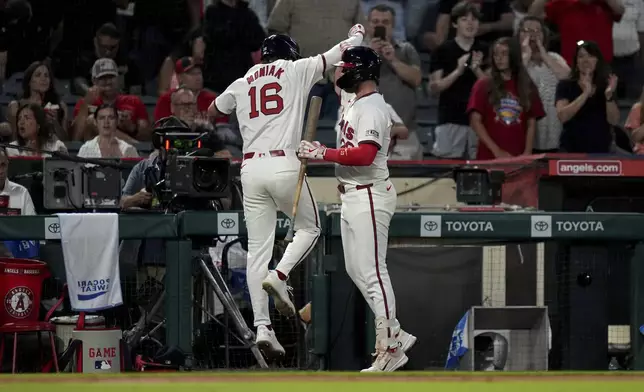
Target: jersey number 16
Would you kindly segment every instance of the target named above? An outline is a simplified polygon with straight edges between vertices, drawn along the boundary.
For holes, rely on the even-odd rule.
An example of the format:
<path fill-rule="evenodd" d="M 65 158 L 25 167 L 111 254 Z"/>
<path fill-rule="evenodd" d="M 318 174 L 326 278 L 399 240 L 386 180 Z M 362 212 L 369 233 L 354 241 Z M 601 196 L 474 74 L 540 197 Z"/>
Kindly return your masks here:
<path fill-rule="evenodd" d="M 260 113 L 267 116 L 280 114 L 285 106 L 282 97 L 278 93 L 282 90 L 282 86 L 276 82 L 272 82 L 262 86 L 259 90 L 259 95 L 256 86 L 251 87 L 248 93 L 250 100 L 250 104 L 251 110 L 248 116 L 252 119 L 258 117 Z"/>

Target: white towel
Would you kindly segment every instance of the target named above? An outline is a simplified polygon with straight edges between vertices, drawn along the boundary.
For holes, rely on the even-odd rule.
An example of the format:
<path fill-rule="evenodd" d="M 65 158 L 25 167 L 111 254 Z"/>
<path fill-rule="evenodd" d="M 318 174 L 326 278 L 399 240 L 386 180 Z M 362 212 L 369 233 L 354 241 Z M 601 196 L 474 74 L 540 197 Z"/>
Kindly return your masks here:
<path fill-rule="evenodd" d="M 82 213 L 66 214 L 57 214 L 59 218 L 61 240 L 71 305 L 74 311 L 96 311 L 118 306 L 123 303 L 121 290 L 118 254 L 119 235 L 118 224 L 118 213 Z"/>

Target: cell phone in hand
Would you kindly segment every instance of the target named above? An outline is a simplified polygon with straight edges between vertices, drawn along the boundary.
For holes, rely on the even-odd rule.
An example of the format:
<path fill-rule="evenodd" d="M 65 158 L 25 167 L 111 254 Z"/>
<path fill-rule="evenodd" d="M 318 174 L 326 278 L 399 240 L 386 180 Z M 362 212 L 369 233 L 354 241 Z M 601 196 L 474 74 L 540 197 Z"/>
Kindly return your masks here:
<path fill-rule="evenodd" d="M 374 38 L 378 38 L 384 40 L 386 39 L 386 28 L 383 26 L 376 26 L 374 29 Z"/>

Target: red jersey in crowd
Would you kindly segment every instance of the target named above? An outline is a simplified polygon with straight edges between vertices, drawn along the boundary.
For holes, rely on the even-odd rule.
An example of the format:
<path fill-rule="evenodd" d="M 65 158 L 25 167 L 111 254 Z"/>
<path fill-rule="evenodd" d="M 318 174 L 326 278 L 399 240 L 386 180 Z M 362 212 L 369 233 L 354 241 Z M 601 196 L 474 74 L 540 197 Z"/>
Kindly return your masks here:
<path fill-rule="evenodd" d="M 514 80 L 505 81 L 505 90 L 507 94 L 495 108 L 489 101 L 489 92 L 492 82 L 489 78 L 477 80 L 472 89 L 468 105 L 467 113 L 477 112 L 481 114 L 484 127 L 490 136 L 499 147 L 513 156 L 518 156 L 524 153 L 526 145 L 527 119 L 532 118 L 539 119 L 545 115 L 542 103 L 537 93 L 534 93 L 529 112 L 524 111 L 520 104 L 516 84 Z M 479 141 L 477 155 L 477 160 L 486 160 L 495 159 L 494 154 L 485 144 Z"/>
<path fill-rule="evenodd" d="M 561 55 L 571 66 L 576 50 L 577 42 L 582 40 L 593 41 L 597 43 L 606 61 L 610 63 L 613 57 L 613 23 L 621 20 L 621 15 L 616 15 L 610 7 L 603 1 L 596 1 L 585 3 L 578 0 L 556 0 L 548 2 L 545 6 L 546 19 L 557 25 L 559 31 L 561 43 Z"/>
<path fill-rule="evenodd" d="M 177 89 L 172 89 L 160 96 L 157 102 L 154 112 L 154 120 L 155 122 L 162 118 L 167 117 L 172 115 L 171 108 L 171 95 Z M 207 120 L 207 110 L 210 105 L 215 99 L 217 95 L 210 91 L 206 90 L 201 90 L 197 98 L 197 102 L 198 118 Z M 215 123 L 228 123 L 228 117 L 218 117 Z"/>
<path fill-rule="evenodd" d="M 114 105 L 117 110 L 119 117 L 126 114 L 130 116 L 132 122 L 136 124 L 137 121 L 142 120 L 149 121 L 149 117 L 145 105 L 139 97 L 135 95 L 119 94 L 115 100 Z M 98 107 L 103 104 L 103 100 L 100 97 L 89 106 L 89 114 L 93 115 Z M 77 102 L 72 113 L 74 118 L 78 115 L 80 108 L 84 101 L 84 98 L 80 98 Z M 122 130 L 124 132 L 130 134 L 133 138 L 135 135 Z"/>
<path fill-rule="evenodd" d="M 134 95 L 119 94 L 116 98 L 114 105 L 119 113 L 126 112 L 130 113 L 133 122 L 140 120 L 149 120 L 148 114 L 145 105 L 139 97 Z M 93 114 L 99 106 L 103 104 L 103 100 L 100 97 L 89 106 L 89 113 Z M 73 117 L 76 117 L 85 99 L 81 98 L 76 103 L 73 113 Z"/>

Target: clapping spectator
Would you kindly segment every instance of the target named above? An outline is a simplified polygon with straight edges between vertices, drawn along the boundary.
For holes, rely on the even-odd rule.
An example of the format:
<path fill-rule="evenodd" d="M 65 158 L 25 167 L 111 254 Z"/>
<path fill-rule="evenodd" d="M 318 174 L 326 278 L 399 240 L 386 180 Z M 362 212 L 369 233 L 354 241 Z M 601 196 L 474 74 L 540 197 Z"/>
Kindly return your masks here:
<path fill-rule="evenodd" d="M 631 138 L 635 145 L 634 148 L 634 152 L 639 155 L 644 154 L 644 116 L 642 112 L 644 111 L 644 87 L 639 100 L 632 106 L 624 126 L 625 130 L 630 133 Z"/>
<path fill-rule="evenodd" d="M 535 86 L 545 109 L 545 117 L 538 121 L 533 153 L 541 153 L 554 152 L 558 150 L 560 137 L 562 130 L 562 125 L 555 108 L 555 94 L 558 82 L 570 76 L 570 68 L 562 57 L 554 52 L 547 51 L 549 40 L 549 33 L 541 20 L 532 16 L 526 16 L 519 25 L 518 39 L 521 45 L 523 63 Z"/>
<path fill-rule="evenodd" d="M 589 41 L 583 41 L 578 44 L 574 56 L 570 79 L 560 81 L 556 90 L 556 109 L 560 120 L 563 124 L 563 131 L 560 142 L 560 146 L 563 151 L 571 153 L 607 153 L 611 151 L 613 139 L 611 126 L 617 125 L 620 119 L 620 112 L 615 100 L 615 92 L 618 80 L 616 76 L 610 74 L 600 48 L 596 43 Z"/>
<path fill-rule="evenodd" d="M 625 10 L 621 20 L 613 25 L 613 34 L 614 56 L 611 67 L 618 78 L 617 96 L 621 98 L 627 98 L 632 100 L 637 98 L 642 86 L 642 73 L 644 50 L 644 1 L 640 0 L 623 0 L 623 5 Z"/>
<path fill-rule="evenodd" d="M 28 148 L 34 151 L 23 150 L 15 148 L 8 148 L 7 152 L 9 156 L 39 156 L 46 157 L 52 155 L 44 151 L 67 152 L 66 146 L 56 137 L 52 131 L 51 123 L 48 119 L 44 109 L 38 103 L 27 103 L 19 108 L 16 115 L 17 121 L 17 131 L 16 140 L 10 143 L 14 145 Z"/>
<path fill-rule="evenodd" d="M 216 98 L 216 94 L 203 88 L 203 80 L 201 64 L 197 62 L 192 57 L 183 57 L 176 62 L 175 70 L 178 76 L 178 80 L 180 87 L 190 90 L 197 99 L 197 106 L 195 116 L 200 120 L 207 120 L 207 110 L 210 105 Z M 176 88 L 161 95 L 157 102 L 154 113 L 154 120 L 157 121 L 162 118 L 170 116 L 172 112 L 171 107 L 171 96 L 176 90 Z M 228 117 L 223 116 L 216 119 L 216 122 L 228 123 Z"/>
<path fill-rule="evenodd" d="M 498 38 L 511 35 L 513 30 L 513 14 L 507 0 L 490 0 L 488 1 L 470 1 L 479 8 L 481 16 L 478 32 L 478 38 L 485 44 L 489 45 Z M 458 2 L 458 0 L 440 0 L 439 13 L 436 29 L 438 44 L 442 44 L 446 40 L 454 36 L 454 30 L 450 29 L 451 11 Z"/>
<path fill-rule="evenodd" d="M 385 5 L 378 5 L 371 9 L 368 16 L 367 35 L 365 42 L 380 55 L 383 61 L 381 68 L 379 88 L 386 102 L 392 106 L 394 110 L 400 117 L 409 130 L 409 136 L 405 139 L 397 140 L 390 159 L 399 160 L 422 160 L 423 154 L 419 139 L 415 132 L 416 116 L 416 89 L 420 84 L 422 80 L 420 68 L 420 58 L 415 48 L 409 42 L 396 40 L 392 38 L 395 17 L 395 13 L 393 9 Z"/>
<path fill-rule="evenodd" d="M 430 79 L 429 88 L 432 93 L 439 95 L 438 118 L 438 124 L 435 130 L 435 139 L 432 154 L 438 157 L 475 159 L 478 142 L 476 134 L 469 126 L 469 119 L 466 113 L 469 94 L 478 78 L 486 77 L 481 69 L 487 49 L 476 37 L 479 25 L 480 13 L 475 5 L 466 1 L 457 4 L 453 9 L 451 15 L 451 22 L 457 32 L 455 38 L 447 41 L 437 48 L 432 57 L 430 68 Z"/>
<path fill-rule="evenodd" d="M 526 70 L 522 63 L 520 47 L 512 38 L 501 38 L 491 46 L 490 55 L 492 60 L 490 76 L 477 81 L 472 90 L 468 106 L 468 113 L 470 117 L 470 125 L 479 137 L 477 159 L 485 160 L 532 154 L 533 144 L 536 128 L 536 121 L 544 116 L 544 111 L 536 90 Z"/>
<path fill-rule="evenodd" d="M 14 138 L 17 132 L 16 123 L 16 117 L 19 107 L 27 103 L 34 103 L 39 105 L 44 108 L 47 118 L 51 123 L 55 135 L 61 140 L 67 140 L 67 106 L 60 98 L 59 94 L 57 93 L 51 68 L 48 62 L 35 62 L 28 67 L 25 71 L 22 83 L 22 88 L 23 92 L 21 98 L 10 102 L 8 106 L 8 116 L 9 122 L 2 124 L 3 128 L 9 127 Z"/>
<path fill-rule="evenodd" d="M 219 93 L 223 92 L 231 83 L 245 74 L 250 67 L 259 61 L 259 50 L 266 34 L 254 12 L 249 9 L 247 2 L 239 0 L 215 0 L 215 2 L 206 9 L 203 25 L 203 38 L 205 42 L 204 75 L 204 83 L 205 87 Z"/>
<path fill-rule="evenodd" d="M 93 86 L 89 88 L 86 95 L 75 104 L 73 121 L 74 139 L 79 140 L 89 140 L 97 135 L 96 120 L 94 116 L 96 108 L 104 103 L 112 103 L 118 111 L 117 138 L 133 144 L 136 140 L 143 141 L 149 141 L 151 136 L 147 111 L 145 106 L 139 97 L 134 95 L 121 94 L 118 85 L 118 67 L 112 59 L 103 58 L 96 61 L 92 68 L 92 78 Z"/>
<path fill-rule="evenodd" d="M 612 60 L 613 54 L 613 23 L 620 20 L 624 12 L 624 8 L 620 0 L 534 0 L 530 8 L 530 14 L 540 18 L 544 18 L 555 25 L 560 35 L 561 45 L 561 54 L 570 66 L 573 62 L 577 51 L 576 46 L 577 42 L 583 40 L 596 42 L 601 50 L 603 57 L 609 64 Z"/>
<path fill-rule="evenodd" d="M 88 158 L 119 158 L 124 157 L 131 158 L 139 156 L 135 147 L 117 137 L 117 130 L 118 112 L 115 106 L 108 104 L 103 104 L 97 108 L 95 115 L 98 132 L 98 136 L 91 140 L 84 143 L 79 150 L 78 156 Z"/>

